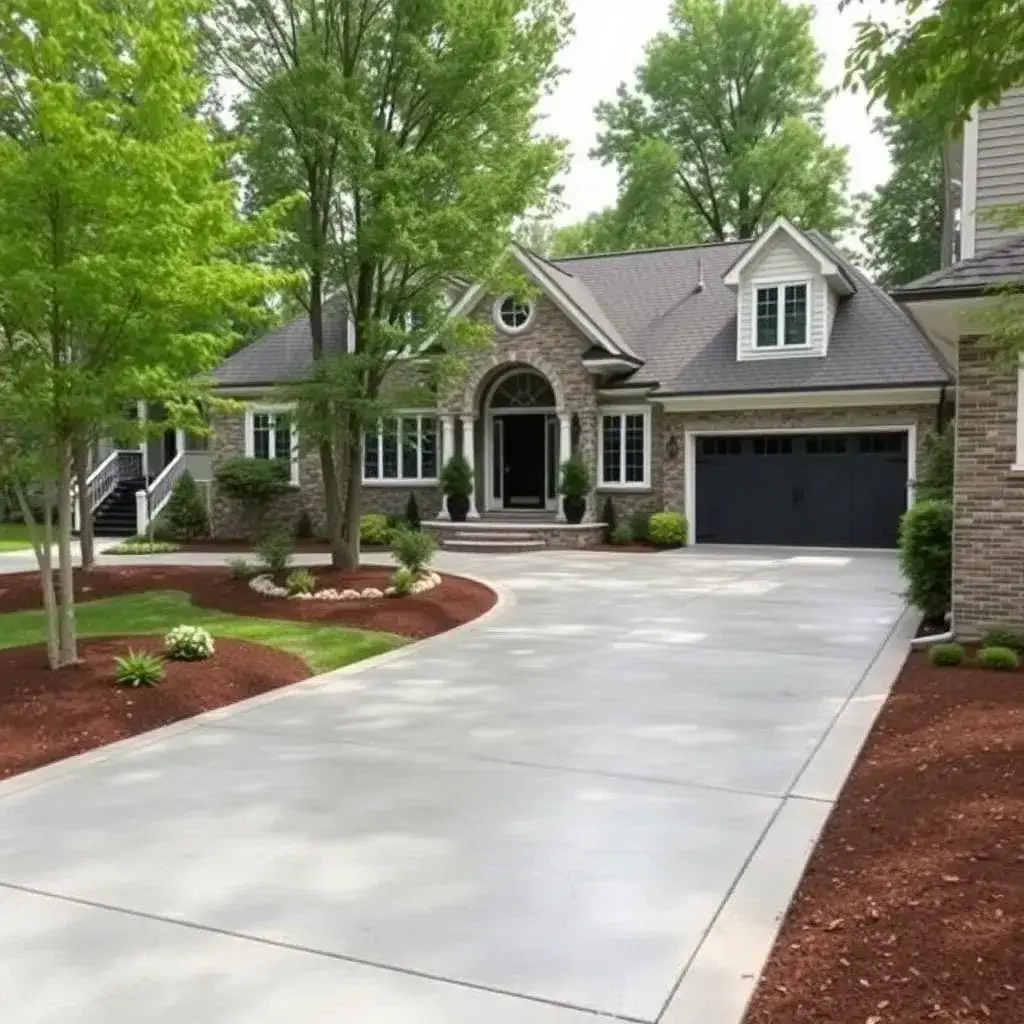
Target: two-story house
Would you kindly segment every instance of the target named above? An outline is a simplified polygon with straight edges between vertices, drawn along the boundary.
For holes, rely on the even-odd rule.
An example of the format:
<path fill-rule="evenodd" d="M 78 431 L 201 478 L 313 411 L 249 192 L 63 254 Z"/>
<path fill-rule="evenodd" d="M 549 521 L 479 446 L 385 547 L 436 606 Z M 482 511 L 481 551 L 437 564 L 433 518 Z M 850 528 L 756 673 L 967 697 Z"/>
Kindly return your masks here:
<path fill-rule="evenodd" d="M 451 315 L 483 318 L 493 327 L 490 345 L 470 358 L 462 383 L 432 408 L 403 410 L 364 439 L 363 508 L 400 514 L 413 491 L 423 518 L 433 517 L 444 535 L 446 513 L 437 481 L 441 464 L 456 451 L 472 464 L 475 484 L 468 523 L 458 525 L 459 538 L 500 537 L 500 529 L 532 530 L 538 544 L 578 547 L 598 540 L 601 513 L 610 497 L 619 519 L 638 509 L 683 511 L 697 543 L 890 547 L 896 544 L 899 517 L 913 497 L 915 469 L 923 437 L 935 426 L 952 379 L 946 364 L 917 325 L 824 237 L 779 219 L 756 240 L 549 260 L 514 246 L 512 252 L 535 287 L 528 301 L 470 286 L 455 299 Z M 245 409 L 216 418 L 210 448 L 212 466 L 234 455 L 290 459 L 295 489 L 274 512 L 285 523 L 305 512 L 319 525 L 323 501 L 316 455 L 301 454 L 293 420 L 273 396 L 275 385 L 302 378 L 311 358 L 308 327 L 301 319 L 277 329 L 227 360 L 214 375 L 219 392 L 244 401 Z M 583 453 L 595 482 L 583 526 L 566 525 L 558 496 L 559 466 L 572 450 Z M 216 534 L 230 537 L 242 520 L 227 499 L 215 493 L 213 524 Z M 343 310 L 330 323 L 329 344 L 343 352 L 347 330 Z"/>
<path fill-rule="evenodd" d="M 953 629 L 964 637 L 977 636 L 992 623 L 1024 623 L 1024 368 L 991 347 L 986 339 L 994 308 L 1008 300 L 997 293 L 1024 285 L 1024 216 L 1016 228 L 1004 225 L 1001 215 L 1016 205 L 1024 215 L 1024 87 L 1006 93 L 998 105 L 974 112 L 963 133 L 963 191 L 961 221 L 961 262 L 897 290 L 896 297 L 956 366 L 958 387 L 954 502 Z M 1024 299 L 1016 299 L 1017 316 L 1024 320 Z"/>

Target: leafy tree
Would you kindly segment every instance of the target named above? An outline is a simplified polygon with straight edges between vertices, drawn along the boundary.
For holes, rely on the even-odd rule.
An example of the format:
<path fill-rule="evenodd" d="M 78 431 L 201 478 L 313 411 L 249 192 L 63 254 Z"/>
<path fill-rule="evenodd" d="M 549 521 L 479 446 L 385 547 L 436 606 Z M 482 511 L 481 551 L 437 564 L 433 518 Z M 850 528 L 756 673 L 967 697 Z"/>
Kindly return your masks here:
<path fill-rule="evenodd" d="M 289 243 L 277 251 L 282 266 L 301 272 L 312 337 L 313 379 L 290 392 L 299 399 L 299 437 L 316 444 L 325 488 L 326 519 L 334 566 L 358 562 L 362 430 L 379 417 L 398 373 L 413 364 L 404 356 L 418 354 L 419 382 L 435 388 L 470 342 L 484 337 L 479 326 L 445 324 L 443 299 L 452 281 L 485 278 L 503 253 L 513 221 L 529 209 L 543 208 L 550 182 L 562 159 L 562 145 L 536 133 L 535 104 L 557 76 L 555 57 L 569 29 L 564 0 L 381 0 L 372 4 L 340 0 L 292 0 L 254 5 L 247 0 L 219 0 L 208 23 L 209 37 L 223 67 L 244 87 L 238 121 L 248 143 L 246 168 L 252 209 L 261 209 L 289 195 L 298 195 Z M 333 356 L 324 345 L 325 294 L 336 293 L 353 326 L 351 351 Z"/>
<path fill-rule="evenodd" d="M 618 165 L 622 178 L 660 182 L 667 195 L 699 223 L 704 237 L 720 240 L 749 237 L 781 214 L 801 225 L 832 232 L 845 223 L 843 196 L 847 174 L 845 150 L 826 144 L 821 120 L 827 95 L 818 82 L 824 61 L 811 35 L 812 7 L 775 0 L 675 0 L 671 10 L 671 30 L 652 39 L 632 90 L 621 85 L 615 103 L 601 103 L 596 111 L 604 126 L 595 155 Z"/>
<path fill-rule="evenodd" d="M 237 248 L 255 243 L 266 224 L 244 225 L 238 219 L 234 186 L 223 172 L 226 154 L 213 142 L 209 126 L 196 113 L 205 83 L 194 71 L 193 0 L 138 0 L 132 5 L 69 4 L 60 0 L 0 0 L 0 354 L 0 404 L 3 408 L 4 470 L 16 487 L 43 576 L 50 663 L 55 668 L 76 660 L 71 547 L 71 511 L 74 452 L 83 440 L 100 432 L 117 436 L 133 429 L 123 410 L 138 399 L 164 400 L 182 427 L 197 424 L 196 401 L 204 392 L 197 375 L 215 365 L 230 340 L 230 317 L 257 301 L 275 282 L 261 267 L 229 260 Z M 48 509 L 56 506 L 58 583 L 54 596 L 51 575 Z M 29 489 L 41 491 L 46 513 L 41 531 L 31 521 Z"/>
<path fill-rule="evenodd" d="M 950 262 L 952 254 L 943 254 L 943 227 L 946 214 L 946 176 L 943 158 L 944 139 L 926 122 L 913 118 L 889 117 L 877 119 L 874 127 L 886 137 L 894 167 L 889 179 L 863 200 L 862 239 L 868 254 L 870 268 L 881 286 L 890 288 L 919 278 Z"/>

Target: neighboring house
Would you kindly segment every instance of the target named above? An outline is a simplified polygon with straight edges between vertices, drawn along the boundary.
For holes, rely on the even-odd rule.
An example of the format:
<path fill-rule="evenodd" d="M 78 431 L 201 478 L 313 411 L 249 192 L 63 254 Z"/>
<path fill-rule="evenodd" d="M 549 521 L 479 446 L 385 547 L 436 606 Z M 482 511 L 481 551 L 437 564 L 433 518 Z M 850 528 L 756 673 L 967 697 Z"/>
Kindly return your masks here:
<path fill-rule="evenodd" d="M 895 545 L 899 517 L 913 497 L 915 467 L 923 437 L 939 420 L 951 376 L 946 364 L 916 325 L 822 236 L 779 220 L 757 240 L 549 261 L 513 245 L 512 252 L 536 289 L 528 302 L 469 286 L 455 301 L 452 314 L 483 318 L 494 327 L 490 345 L 469 359 L 463 382 L 431 408 L 404 410 L 366 438 L 363 465 L 363 508 L 401 515 L 410 492 L 416 494 L 421 516 L 445 522 L 437 475 L 444 459 L 459 451 L 473 464 L 475 483 L 469 530 L 511 520 L 536 529 L 550 546 L 595 542 L 606 499 L 611 498 L 620 520 L 636 510 L 678 509 L 687 515 L 696 542 L 887 547 Z M 300 453 L 293 418 L 275 397 L 275 385 L 302 379 L 311 359 L 308 324 L 299 318 L 231 357 L 214 374 L 217 392 L 244 401 L 245 409 L 215 418 L 210 446 L 212 468 L 235 456 L 289 459 L 295 489 L 271 511 L 280 523 L 293 524 L 303 510 L 321 527 L 323 500 L 317 457 Z M 580 451 L 593 471 L 594 487 L 583 529 L 565 526 L 558 496 L 559 466 L 572 449 Z M 230 501 L 215 492 L 213 530 L 224 538 L 238 532 L 242 518 Z M 329 349 L 345 351 L 348 329 L 342 309 L 329 319 Z"/>
<path fill-rule="evenodd" d="M 901 288 L 894 295 L 957 366 L 957 425 L 954 497 L 953 628 L 966 637 L 977 636 L 990 624 L 1002 622 L 1024 623 L 1024 370 L 994 356 L 984 343 L 984 311 L 994 303 L 993 288 L 1024 284 L 1024 227 L 1013 230 L 1001 226 L 995 213 L 1008 205 L 1024 205 L 1024 88 L 1007 92 L 998 106 L 976 113 L 964 131 L 961 262 Z"/>

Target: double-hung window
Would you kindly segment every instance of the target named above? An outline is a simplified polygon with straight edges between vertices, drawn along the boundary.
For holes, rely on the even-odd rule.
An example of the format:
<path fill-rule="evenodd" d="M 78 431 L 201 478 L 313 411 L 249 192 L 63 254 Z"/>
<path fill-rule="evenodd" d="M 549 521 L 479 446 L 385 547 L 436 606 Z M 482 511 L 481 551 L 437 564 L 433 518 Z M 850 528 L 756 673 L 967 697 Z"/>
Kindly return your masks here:
<path fill-rule="evenodd" d="M 289 466 L 289 475 L 292 483 L 298 483 L 298 445 L 293 410 L 285 407 L 253 407 L 246 412 L 246 433 L 245 440 L 246 456 L 251 458 L 279 460 Z"/>
<path fill-rule="evenodd" d="M 642 488 L 650 486 L 650 422 L 649 409 L 623 409 L 602 412 L 599 477 L 601 487 Z"/>
<path fill-rule="evenodd" d="M 382 418 L 375 429 L 368 430 L 364 437 L 363 460 L 363 478 L 365 483 L 432 483 L 437 481 L 439 457 L 437 439 L 437 420 L 434 416 L 417 414 L 401 414 L 396 416 Z"/>
<path fill-rule="evenodd" d="M 757 286 L 755 290 L 755 344 L 758 349 L 804 346 L 809 345 L 809 289 L 806 283 Z"/>

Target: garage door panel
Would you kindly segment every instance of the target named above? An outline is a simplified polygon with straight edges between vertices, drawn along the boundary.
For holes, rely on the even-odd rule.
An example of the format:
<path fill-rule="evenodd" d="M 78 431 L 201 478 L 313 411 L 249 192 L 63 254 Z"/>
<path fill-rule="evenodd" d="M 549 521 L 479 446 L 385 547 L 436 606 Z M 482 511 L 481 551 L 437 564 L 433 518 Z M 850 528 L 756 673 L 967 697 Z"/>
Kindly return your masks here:
<path fill-rule="evenodd" d="M 696 469 L 696 538 L 697 542 L 807 546 L 891 547 L 896 544 L 899 518 L 906 507 L 907 432 L 869 432 L 845 434 L 755 435 L 698 438 Z"/>

